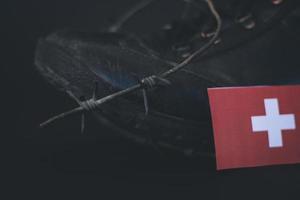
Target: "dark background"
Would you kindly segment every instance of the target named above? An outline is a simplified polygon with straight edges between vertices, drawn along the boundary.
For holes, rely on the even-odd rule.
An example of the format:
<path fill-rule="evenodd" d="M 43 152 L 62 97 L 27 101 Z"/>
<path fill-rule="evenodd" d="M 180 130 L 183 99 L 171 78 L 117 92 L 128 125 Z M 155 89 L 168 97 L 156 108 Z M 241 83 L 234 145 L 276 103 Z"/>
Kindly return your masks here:
<path fill-rule="evenodd" d="M 58 92 L 40 78 L 34 67 L 34 53 L 37 40 L 58 29 L 67 28 L 100 31 L 137 1 L 131 0 L 90 0 L 86 1 L 72 0 L 53 0 L 49 1 L 33 0 L 10 0 L 3 3 L 1 14 L 3 20 L 1 30 L 3 34 L 1 66 L 2 82 L 2 118 L 1 144 L 3 148 L 2 171 L 6 176 L 1 179 L 6 187 L 3 190 L 9 193 L 10 197 L 19 196 L 28 197 L 35 196 L 41 199 L 68 198 L 75 196 L 87 199 L 91 197 L 117 199 L 121 198 L 158 199 L 169 199 L 173 198 L 190 199 L 300 199 L 300 174 L 299 165 L 279 166 L 232 170 L 216 172 L 214 159 L 187 159 L 172 155 L 164 155 L 115 136 L 111 131 L 96 123 L 93 118 L 88 118 L 86 135 L 81 135 L 79 118 L 75 116 L 67 120 L 62 120 L 43 130 L 37 128 L 39 123 L 51 116 L 74 107 L 75 103 L 63 94 Z M 126 30 L 143 33 L 159 27 L 179 13 L 181 5 L 178 1 L 168 0 L 161 2 L 159 1 L 140 14 L 126 26 Z"/>

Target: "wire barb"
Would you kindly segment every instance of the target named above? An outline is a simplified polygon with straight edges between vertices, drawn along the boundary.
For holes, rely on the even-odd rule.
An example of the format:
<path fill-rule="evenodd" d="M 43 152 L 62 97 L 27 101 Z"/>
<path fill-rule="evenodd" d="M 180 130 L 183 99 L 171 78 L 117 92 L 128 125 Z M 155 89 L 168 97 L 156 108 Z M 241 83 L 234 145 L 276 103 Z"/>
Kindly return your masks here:
<path fill-rule="evenodd" d="M 140 83 L 144 89 L 148 89 L 153 88 L 158 85 L 167 86 L 167 85 L 171 85 L 171 82 L 165 78 L 163 78 L 159 76 L 155 75 L 150 75 L 152 76 L 149 76 L 145 78 L 143 78 L 140 82 Z"/>
<path fill-rule="evenodd" d="M 80 108 L 84 109 L 86 111 L 92 111 L 96 109 L 97 107 L 95 99 L 96 97 L 97 88 L 97 84 L 96 82 L 95 88 L 93 93 L 93 97 L 91 99 L 84 101 L 80 101 L 70 90 L 66 91 L 69 96 L 73 99 L 79 104 Z M 83 135 L 85 128 L 85 115 L 84 111 L 81 115 L 81 132 Z"/>
<path fill-rule="evenodd" d="M 84 134 L 85 126 L 85 116 L 84 112 L 81 116 L 81 134 Z"/>
<path fill-rule="evenodd" d="M 94 100 L 98 99 L 97 98 L 98 87 L 98 83 L 96 80 L 95 82 L 95 86 L 92 98 Z"/>
<path fill-rule="evenodd" d="M 144 103 L 145 111 L 145 116 L 147 116 L 149 112 L 149 106 L 148 102 L 147 93 L 146 89 L 142 89 Z"/>

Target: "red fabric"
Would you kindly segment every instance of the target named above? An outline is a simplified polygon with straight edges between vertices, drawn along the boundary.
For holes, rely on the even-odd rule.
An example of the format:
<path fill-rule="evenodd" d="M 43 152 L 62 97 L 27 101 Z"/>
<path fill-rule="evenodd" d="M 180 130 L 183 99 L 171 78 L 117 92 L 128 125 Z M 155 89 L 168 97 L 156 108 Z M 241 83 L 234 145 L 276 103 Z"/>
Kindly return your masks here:
<path fill-rule="evenodd" d="M 213 126 L 217 165 L 218 170 L 222 169 L 248 167 L 281 164 L 300 163 L 300 86 L 257 86 L 255 87 L 212 88 L 208 89 Z M 256 132 L 253 131 L 251 116 L 266 116 L 264 99 L 269 99 L 274 98 L 278 99 L 280 114 L 294 114 L 295 118 L 295 129 L 281 131 L 283 147 L 269 148 L 268 131 Z"/>

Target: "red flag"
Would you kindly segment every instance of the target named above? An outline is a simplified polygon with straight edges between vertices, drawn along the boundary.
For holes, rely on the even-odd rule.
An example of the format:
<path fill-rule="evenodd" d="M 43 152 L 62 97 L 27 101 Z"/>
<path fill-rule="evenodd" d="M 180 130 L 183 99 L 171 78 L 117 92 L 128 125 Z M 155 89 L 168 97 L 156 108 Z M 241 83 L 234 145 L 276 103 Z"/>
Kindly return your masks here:
<path fill-rule="evenodd" d="M 217 169 L 222 169 L 282 164 L 300 163 L 300 86 L 257 86 L 255 87 L 209 88 L 208 90 L 214 133 L 215 146 L 217 163 Z"/>

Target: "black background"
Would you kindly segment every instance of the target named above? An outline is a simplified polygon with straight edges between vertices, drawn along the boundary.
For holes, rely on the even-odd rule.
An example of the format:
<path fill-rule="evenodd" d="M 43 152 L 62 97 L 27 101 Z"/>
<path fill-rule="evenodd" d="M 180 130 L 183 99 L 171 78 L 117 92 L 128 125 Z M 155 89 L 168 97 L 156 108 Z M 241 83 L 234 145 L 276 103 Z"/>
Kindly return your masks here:
<path fill-rule="evenodd" d="M 74 107 L 75 103 L 64 95 L 58 92 L 40 78 L 34 67 L 34 53 L 36 44 L 39 37 L 43 37 L 57 29 L 70 28 L 89 30 L 101 30 L 120 14 L 130 7 L 136 0 L 90 0 L 86 1 L 72 0 L 53 0 L 49 1 L 33 0 L 18 0 L 4 1 L 2 14 L 4 21 L 1 29 L 4 34 L 2 46 L 3 51 L 1 61 L 2 87 L 2 122 L 1 141 L 3 152 L 2 166 L 8 166 L 2 171 L 6 178 L 1 178 L 5 186 L 3 190 L 8 192 L 11 197 L 17 196 L 30 197 L 34 196 L 44 199 L 80 197 L 84 199 L 90 199 L 90 197 L 116 199 L 122 198 L 157 199 L 169 199 L 174 198 L 191 199 L 300 199 L 300 174 L 299 165 L 279 166 L 232 170 L 217 172 L 215 168 L 215 161 L 211 159 L 202 159 L 192 160 L 171 155 L 164 155 L 115 136 L 111 131 L 96 123 L 93 118 L 88 118 L 86 135 L 80 135 L 79 118 L 75 116 L 70 119 L 60 121 L 42 131 L 37 128 L 39 123 L 51 116 Z M 170 0 L 162 2 L 159 1 L 139 15 L 126 26 L 127 30 L 143 33 L 159 27 L 179 12 L 181 4 Z"/>

